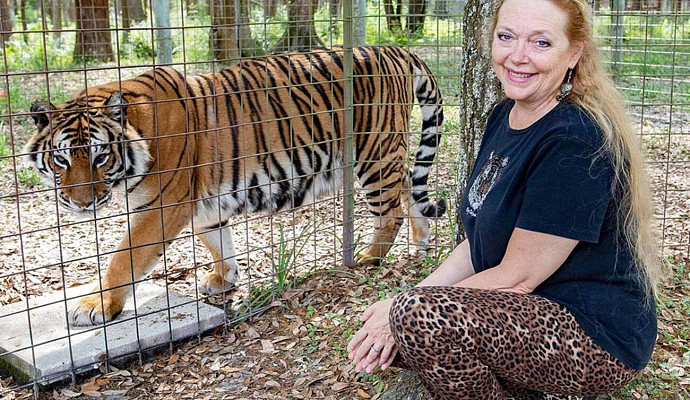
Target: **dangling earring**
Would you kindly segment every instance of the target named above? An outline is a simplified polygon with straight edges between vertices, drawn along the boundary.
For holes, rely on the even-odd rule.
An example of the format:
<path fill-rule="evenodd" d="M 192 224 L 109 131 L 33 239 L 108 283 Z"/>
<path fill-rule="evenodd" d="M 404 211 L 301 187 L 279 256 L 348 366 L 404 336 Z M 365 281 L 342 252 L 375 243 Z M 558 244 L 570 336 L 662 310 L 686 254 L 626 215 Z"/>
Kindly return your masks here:
<path fill-rule="evenodd" d="M 574 69 L 569 68 L 568 71 L 568 77 L 566 82 L 561 85 L 560 92 L 556 97 L 556 98 L 559 102 L 566 98 L 571 92 L 573 87 L 571 81 L 573 70 Z"/>

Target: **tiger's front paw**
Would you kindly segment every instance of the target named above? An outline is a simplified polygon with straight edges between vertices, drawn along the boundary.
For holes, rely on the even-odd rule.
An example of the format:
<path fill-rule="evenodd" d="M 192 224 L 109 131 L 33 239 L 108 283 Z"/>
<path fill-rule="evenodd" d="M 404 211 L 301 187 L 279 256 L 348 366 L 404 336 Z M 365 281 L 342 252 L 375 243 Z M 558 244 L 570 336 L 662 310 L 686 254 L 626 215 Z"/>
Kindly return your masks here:
<path fill-rule="evenodd" d="M 82 298 L 69 308 L 68 312 L 70 325 L 75 326 L 81 326 L 98 325 L 113 320 L 122 310 L 123 306 L 122 302 L 115 302 L 106 295 L 94 294 Z M 103 298 L 103 303 L 100 302 Z"/>
<path fill-rule="evenodd" d="M 373 256 L 367 255 L 360 255 L 355 258 L 355 263 L 358 265 L 369 266 L 373 266 L 380 265 L 383 261 L 384 260 L 380 257 Z"/>
<path fill-rule="evenodd" d="M 229 281 L 222 278 L 219 274 L 213 272 L 207 274 L 201 278 L 199 288 L 200 292 L 204 295 L 212 295 L 219 294 L 224 292 L 229 291 L 235 288 L 235 283 L 237 278 L 236 273 L 234 278 Z"/>

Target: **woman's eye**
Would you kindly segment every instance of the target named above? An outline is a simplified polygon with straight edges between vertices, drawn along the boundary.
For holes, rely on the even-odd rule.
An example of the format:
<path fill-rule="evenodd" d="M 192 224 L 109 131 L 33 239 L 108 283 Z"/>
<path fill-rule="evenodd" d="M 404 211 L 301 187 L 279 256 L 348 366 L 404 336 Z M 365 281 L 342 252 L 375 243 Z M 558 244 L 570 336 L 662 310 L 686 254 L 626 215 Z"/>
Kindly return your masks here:
<path fill-rule="evenodd" d="M 541 40 L 540 39 L 537 43 L 539 47 L 549 47 L 550 45 L 551 44 L 547 41 Z"/>
<path fill-rule="evenodd" d="M 509 40 L 511 38 L 510 35 L 506 34 L 498 34 L 498 38 L 501 40 L 506 41 L 504 40 Z"/>

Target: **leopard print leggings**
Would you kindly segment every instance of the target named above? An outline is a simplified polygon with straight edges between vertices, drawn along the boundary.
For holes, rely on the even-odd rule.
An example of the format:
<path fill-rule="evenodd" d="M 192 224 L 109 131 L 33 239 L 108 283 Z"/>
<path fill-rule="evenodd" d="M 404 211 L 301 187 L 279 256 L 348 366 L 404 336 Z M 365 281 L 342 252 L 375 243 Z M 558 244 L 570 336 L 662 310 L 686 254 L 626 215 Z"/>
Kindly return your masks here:
<path fill-rule="evenodd" d="M 557 303 L 539 296 L 451 287 L 420 287 L 397 295 L 390 313 L 391 330 L 399 349 L 400 362 L 416 371 L 433 397 L 438 400 L 463 399 L 483 400 L 524 399 L 577 399 L 611 392 L 623 386 L 634 378 L 639 371 L 628 368 L 592 341 L 579 326 L 571 313 Z"/>

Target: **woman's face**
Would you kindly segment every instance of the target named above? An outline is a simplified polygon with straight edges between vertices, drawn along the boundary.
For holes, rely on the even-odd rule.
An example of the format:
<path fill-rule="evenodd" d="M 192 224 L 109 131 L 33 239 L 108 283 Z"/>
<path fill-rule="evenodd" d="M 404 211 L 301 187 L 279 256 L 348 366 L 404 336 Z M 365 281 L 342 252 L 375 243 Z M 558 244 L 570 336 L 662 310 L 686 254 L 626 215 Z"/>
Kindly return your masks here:
<path fill-rule="evenodd" d="M 579 59 L 582 49 L 582 45 L 570 43 L 566 35 L 567 15 L 549 0 L 506 0 L 500 9 L 497 23 L 492 42 L 492 55 L 493 67 L 501 83 L 507 97 L 527 106 L 539 107 L 555 100 L 568 69 L 574 67 Z"/>

